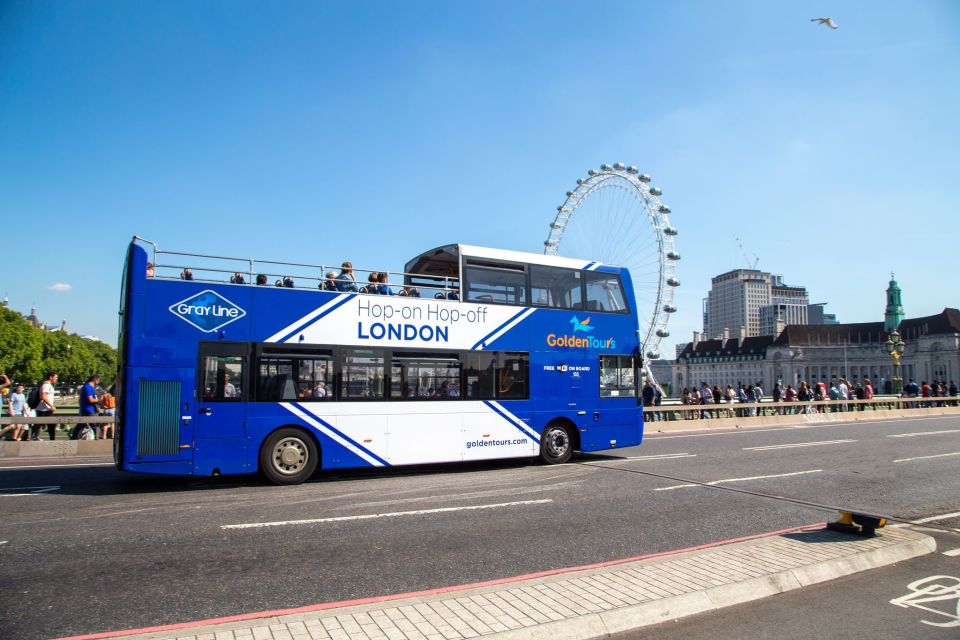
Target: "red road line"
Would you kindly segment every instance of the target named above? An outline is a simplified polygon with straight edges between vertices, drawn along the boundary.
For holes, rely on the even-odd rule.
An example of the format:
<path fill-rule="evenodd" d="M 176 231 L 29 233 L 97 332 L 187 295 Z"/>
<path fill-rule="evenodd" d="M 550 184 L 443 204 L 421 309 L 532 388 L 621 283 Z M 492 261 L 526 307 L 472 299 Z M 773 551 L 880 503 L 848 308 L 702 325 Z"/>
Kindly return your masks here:
<path fill-rule="evenodd" d="M 684 548 L 580 566 L 550 570 L 476 583 L 444 587 L 428 590 L 342 601 L 323 603 L 294 608 L 263 611 L 189 622 L 134 629 L 64 637 L 54 640 L 94 640 L 98 639 L 175 630 L 255 619 L 297 614 L 358 605 L 364 605 L 415 597 L 422 597 L 476 588 L 492 586 L 586 570 L 606 567 L 625 563 L 671 555 L 772 536 L 824 527 L 826 522 L 811 524 Z"/>

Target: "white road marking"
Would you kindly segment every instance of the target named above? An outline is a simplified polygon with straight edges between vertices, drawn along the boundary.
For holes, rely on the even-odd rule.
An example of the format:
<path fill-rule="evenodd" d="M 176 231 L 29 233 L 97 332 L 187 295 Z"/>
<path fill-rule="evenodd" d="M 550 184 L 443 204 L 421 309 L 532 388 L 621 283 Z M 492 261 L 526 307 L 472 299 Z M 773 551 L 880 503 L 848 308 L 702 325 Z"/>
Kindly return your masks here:
<path fill-rule="evenodd" d="M 40 486 L 36 487 L 24 487 L 0 488 L 0 497 L 19 497 L 39 494 L 44 493 L 48 493 L 59 490 L 61 486 Z M 20 491 L 24 491 L 28 489 L 28 493 L 7 493 L 5 492 Z"/>
<path fill-rule="evenodd" d="M 932 516 L 914 520 L 911 522 L 918 523 L 923 523 L 932 522 L 940 520 L 950 519 L 960 517 L 960 512 L 954 512 L 950 513 Z"/>
<path fill-rule="evenodd" d="M 677 453 L 673 454 L 664 454 L 644 456 L 632 456 L 610 460 L 600 460 L 588 461 L 581 463 L 586 465 L 601 464 L 616 462 L 637 461 L 635 460 L 643 461 L 664 460 L 697 457 L 697 454 L 683 453 Z"/>
<path fill-rule="evenodd" d="M 955 430 L 932 431 L 924 432 L 920 432 L 906 433 L 890 435 L 885 437 L 892 438 L 903 438 L 920 436 L 933 435 L 947 434 L 952 433 L 960 433 L 960 430 L 954 429 Z"/>
<path fill-rule="evenodd" d="M 945 628 L 960 627 L 960 578 L 943 575 L 936 575 L 921 579 L 910 583 L 906 588 L 911 591 L 903 596 L 890 600 L 890 604 L 906 608 L 912 607 L 947 618 L 947 622 L 939 622 L 924 620 L 919 621 L 927 625 Z M 956 606 L 950 601 L 957 600 Z M 945 603 L 938 606 L 932 603 Z"/>
<path fill-rule="evenodd" d="M 960 452 L 952 452 L 954 453 L 939 454 L 935 455 L 914 457 L 913 458 L 897 459 L 893 461 L 896 463 L 905 462 L 928 459 L 948 457 L 952 456 L 956 456 L 960 455 Z"/>
<path fill-rule="evenodd" d="M 823 441 L 800 443 L 751 447 L 743 448 L 744 451 L 762 451 L 792 448 L 840 444 L 857 442 L 857 440 L 851 439 L 842 439 L 844 440 Z"/>
<path fill-rule="evenodd" d="M 9 542 L 7 541 L 0 541 L 0 545 L 6 544 Z"/>
<path fill-rule="evenodd" d="M 754 428 L 749 426 L 741 428 L 735 426 L 724 427 L 725 431 L 670 435 L 661 435 L 657 433 L 648 432 L 649 427 L 657 423 L 645 422 L 644 440 L 654 440 L 684 438 L 709 437 L 737 435 L 795 430 L 828 428 L 851 427 L 866 425 L 884 425 L 899 421 L 922 421 L 951 419 L 956 417 L 948 415 L 946 416 L 936 416 L 901 418 L 892 418 L 885 420 L 832 422 L 790 425 L 770 428 Z"/>
<path fill-rule="evenodd" d="M 481 510 L 526 505 L 532 505 L 552 503 L 553 499 L 544 499 L 540 500 L 519 501 L 503 503 L 461 507 L 441 508 L 400 512 L 361 515 L 287 521 L 252 523 L 220 526 L 221 529 L 240 529 L 270 527 L 303 524 L 311 524 L 395 517 L 475 510 Z"/>
<path fill-rule="evenodd" d="M 954 557 L 960 556 L 960 548 L 955 548 L 957 549 L 946 550 L 948 551 L 943 551 L 942 554 L 947 556 Z"/>
<path fill-rule="evenodd" d="M 664 491 L 682 488 L 697 487 L 705 485 L 711 486 L 720 484 L 774 478 L 787 477 L 822 472 L 822 469 L 811 470 L 781 474 L 767 475 L 739 478 L 726 479 L 702 483 L 703 484 L 686 484 L 676 485 L 654 489 L 654 491 Z"/>
<path fill-rule="evenodd" d="M 0 469 L 36 469 L 57 468 L 80 467 L 113 467 L 114 463 L 79 463 L 75 464 L 51 465 L 4 465 L 0 466 Z"/>

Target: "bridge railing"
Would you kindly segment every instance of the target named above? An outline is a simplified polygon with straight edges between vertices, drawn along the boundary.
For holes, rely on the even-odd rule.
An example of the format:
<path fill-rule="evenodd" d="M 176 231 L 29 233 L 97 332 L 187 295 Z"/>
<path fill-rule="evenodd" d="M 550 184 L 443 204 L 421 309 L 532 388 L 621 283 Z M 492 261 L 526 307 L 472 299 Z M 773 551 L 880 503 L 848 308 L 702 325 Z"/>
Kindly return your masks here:
<path fill-rule="evenodd" d="M 674 404 L 665 404 L 654 407 L 643 407 L 644 422 L 709 419 L 748 418 L 752 417 L 830 414 L 870 411 L 874 412 L 898 410 L 933 409 L 948 407 L 960 407 L 960 397 L 935 397 L 929 398 L 915 397 L 880 396 L 869 400 L 864 399 L 775 402 L 771 400 L 757 403 L 726 402 L 694 405 Z"/>

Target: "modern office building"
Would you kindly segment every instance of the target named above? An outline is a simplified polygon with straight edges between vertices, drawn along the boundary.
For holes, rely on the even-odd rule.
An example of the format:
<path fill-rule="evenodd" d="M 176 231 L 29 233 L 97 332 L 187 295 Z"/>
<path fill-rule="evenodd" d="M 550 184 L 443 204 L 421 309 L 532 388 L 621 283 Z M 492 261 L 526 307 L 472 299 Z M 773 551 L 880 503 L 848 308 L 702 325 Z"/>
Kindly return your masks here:
<path fill-rule="evenodd" d="M 709 338 L 721 338 L 725 330 L 730 334 L 739 335 L 741 326 L 745 329 L 746 337 L 776 335 L 788 324 L 808 324 L 809 297 L 805 287 L 785 285 L 782 276 L 752 269 L 738 269 L 713 277 L 711 290 L 704 302 L 704 330 Z"/>

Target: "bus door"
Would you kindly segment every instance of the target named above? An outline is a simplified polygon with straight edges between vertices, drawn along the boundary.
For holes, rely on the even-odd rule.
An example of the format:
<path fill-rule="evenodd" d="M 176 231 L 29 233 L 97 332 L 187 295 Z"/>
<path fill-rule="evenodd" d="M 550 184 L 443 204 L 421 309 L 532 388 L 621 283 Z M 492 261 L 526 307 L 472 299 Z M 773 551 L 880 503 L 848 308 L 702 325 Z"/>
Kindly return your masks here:
<path fill-rule="evenodd" d="M 592 440 L 596 446 L 613 446 L 617 447 L 632 446 L 639 443 L 641 418 L 641 410 L 637 404 L 637 370 L 634 355 L 602 355 L 599 359 L 599 400 L 588 422 L 592 425 Z"/>
<path fill-rule="evenodd" d="M 250 397 L 249 378 L 249 347 L 244 344 L 218 342 L 200 343 L 196 393 L 195 434 L 196 439 L 195 470 L 196 475 L 209 475 L 217 470 L 221 473 L 248 471 L 256 461 L 248 461 L 246 453 L 246 415 L 247 401 Z"/>

